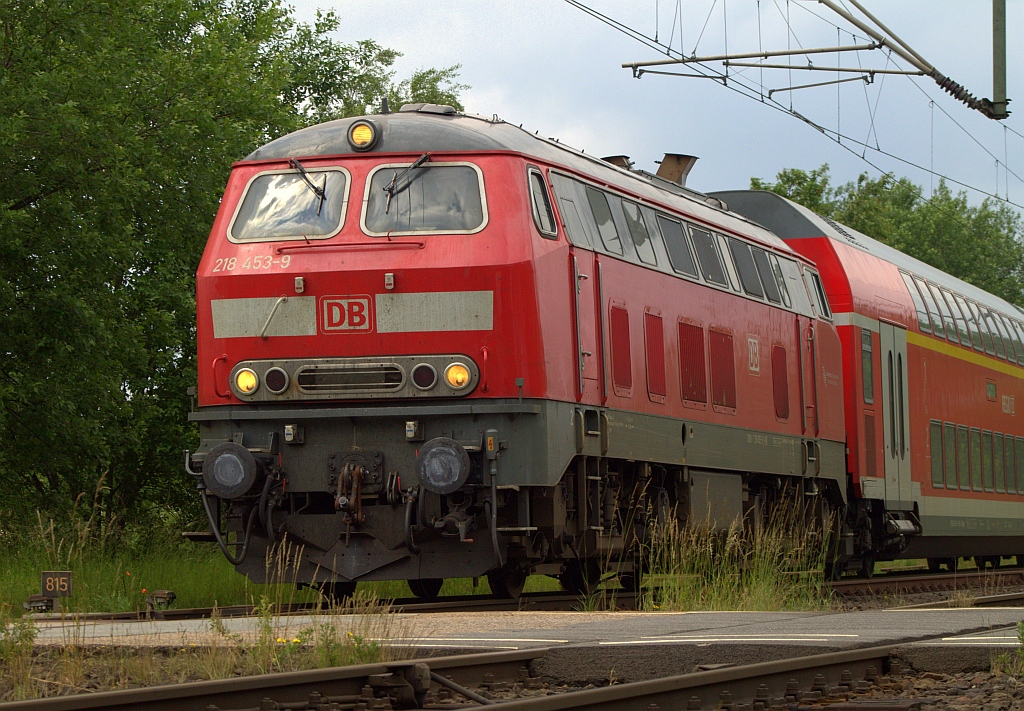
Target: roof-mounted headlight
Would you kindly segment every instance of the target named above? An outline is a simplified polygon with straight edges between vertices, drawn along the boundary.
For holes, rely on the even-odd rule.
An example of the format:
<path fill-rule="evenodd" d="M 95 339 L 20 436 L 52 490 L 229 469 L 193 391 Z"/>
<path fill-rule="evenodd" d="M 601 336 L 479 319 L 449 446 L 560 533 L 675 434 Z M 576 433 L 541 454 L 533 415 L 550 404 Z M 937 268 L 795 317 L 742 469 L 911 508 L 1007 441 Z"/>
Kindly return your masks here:
<path fill-rule="evenodd" d="M 375 123 L 365 119 L 354 122 L 350 127 L 347 134 L 349 143 L 354 150 L 359 151 L 367 151 L 374 147 L 378 141 L 379 137 L 379 131 Z"/>

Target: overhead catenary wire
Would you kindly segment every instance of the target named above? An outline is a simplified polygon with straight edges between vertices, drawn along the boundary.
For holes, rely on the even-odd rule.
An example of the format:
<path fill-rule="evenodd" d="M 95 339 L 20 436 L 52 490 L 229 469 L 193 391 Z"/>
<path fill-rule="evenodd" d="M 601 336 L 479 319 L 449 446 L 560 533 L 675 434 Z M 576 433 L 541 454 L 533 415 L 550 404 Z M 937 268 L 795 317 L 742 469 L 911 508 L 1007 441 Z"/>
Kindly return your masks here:
<path fill-rule="evenodd" d="M 780 112 L 797 118 L 814 128 L 841 147 L 859 158 L 882 175 L 891 175 L 891 171 L 884 171 L 867 158 L 866 154 L 859 154 L 849 146 L 840 141 L 835 130 L 827 128 L 790 108 L 785 107 L 773 99 L 767 100 L 757 92 L 755 87 L 747 85 L 733 75 L 726 82 L 723 74 L 703 65 L 690 65 L 698 72 L 712 72 L 712 75 L 701 74 L 721 80 L 726 88 Z M 1024 205 L 1017 203 L 965 182 L 932 170 L 917 163 L 847 135 L 842 135 L 841 138 L 865 149 L 870 150 L 926 173 L 931 174 L 963 188 L 994 199 L 1017 208 L 1024 209 Z M 564 0 L 569 4 L 628 36 L 651 48 L 666 54 L 671 54 L 673 50 L 655 42 L 648 36 L 588 6 L 579 0 Z M 919 188 L 919 199 L 925 199 Z"/>

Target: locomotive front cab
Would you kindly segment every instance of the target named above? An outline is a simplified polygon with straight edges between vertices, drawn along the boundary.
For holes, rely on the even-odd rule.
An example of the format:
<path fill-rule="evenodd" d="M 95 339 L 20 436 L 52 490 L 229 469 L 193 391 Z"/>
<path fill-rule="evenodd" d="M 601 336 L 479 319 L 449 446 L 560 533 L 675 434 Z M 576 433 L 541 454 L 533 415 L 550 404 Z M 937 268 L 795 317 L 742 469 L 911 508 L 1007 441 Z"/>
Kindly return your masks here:
<path fill-rule="evenodd" d="M 258 582 L 266 582 L 268 548 L 285 538 L 303 548 L 296 580 L 348 593 L 357 580 L 408 579 L 420 593 L 435 593 L 441 579 L 492 574 L 492 588 L 517 595 L 526 573 L 502 577 L 510 533 L 529 528 L 528 493 L 517 485 L 563 465 L 564 455 L 548 441 L 546 421 L 572 419 L 555 404 L 538 399 L 548 388 L 534 264 L 538 253 L 560 249 L 558 243 L 541 235 L 531 214 L 527 163 L 520 157 L 501 153 L 435 150 L 443 119 L 397 115 L 330 123 L 278 140 L 234 166 L 197 278 L 200 407 L 190 417 L 200 425 L 201 444 L 186 460 L 207 505 L 211 530 L 239 571 Z"/>

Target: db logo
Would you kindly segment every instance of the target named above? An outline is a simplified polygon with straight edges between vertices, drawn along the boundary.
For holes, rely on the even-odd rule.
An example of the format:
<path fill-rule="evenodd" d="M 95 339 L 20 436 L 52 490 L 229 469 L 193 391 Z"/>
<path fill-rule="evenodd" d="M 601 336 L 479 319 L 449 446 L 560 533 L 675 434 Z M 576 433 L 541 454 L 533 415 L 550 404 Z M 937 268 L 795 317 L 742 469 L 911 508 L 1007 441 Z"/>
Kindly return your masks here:
<path fill-rule="evenodd" d="M 341 331 L 372 331 L 372 318 L 370 296 L 332 296 L 321 298 L 322 329 L 324 332 Z"/>

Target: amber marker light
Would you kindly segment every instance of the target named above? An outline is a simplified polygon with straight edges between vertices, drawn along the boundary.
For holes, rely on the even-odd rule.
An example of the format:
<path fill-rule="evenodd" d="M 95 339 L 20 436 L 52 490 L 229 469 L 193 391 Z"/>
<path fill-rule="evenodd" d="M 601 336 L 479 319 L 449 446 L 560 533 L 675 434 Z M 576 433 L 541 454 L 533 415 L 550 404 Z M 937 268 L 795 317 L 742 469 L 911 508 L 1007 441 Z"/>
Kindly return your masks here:
<path fill-rule="evenodd" d="M 236 373 L 235 378 L 235 384 L 238 391 L 245 395 L 250 395 L 256 391 L 259 385 L 259 380 L 254 371 L 248 368 L 243 368 Z"/>
<path fill-rule="evenodd" d="M 373 147 L 377 139 L 377 131 L 375 126 L 367 121 L 357 121 L 349 128 L 348 139 L 350 144 L 356 151 L 364 151 Z"/>
<path fill-rule="evenodd" d="M 453 363 L 446 368 L 445 373 L 445 380 L 450 387 L 456 390 L 461 390 L 470 384 L 471 376 L 469 369 L 463 363 Z"/>

